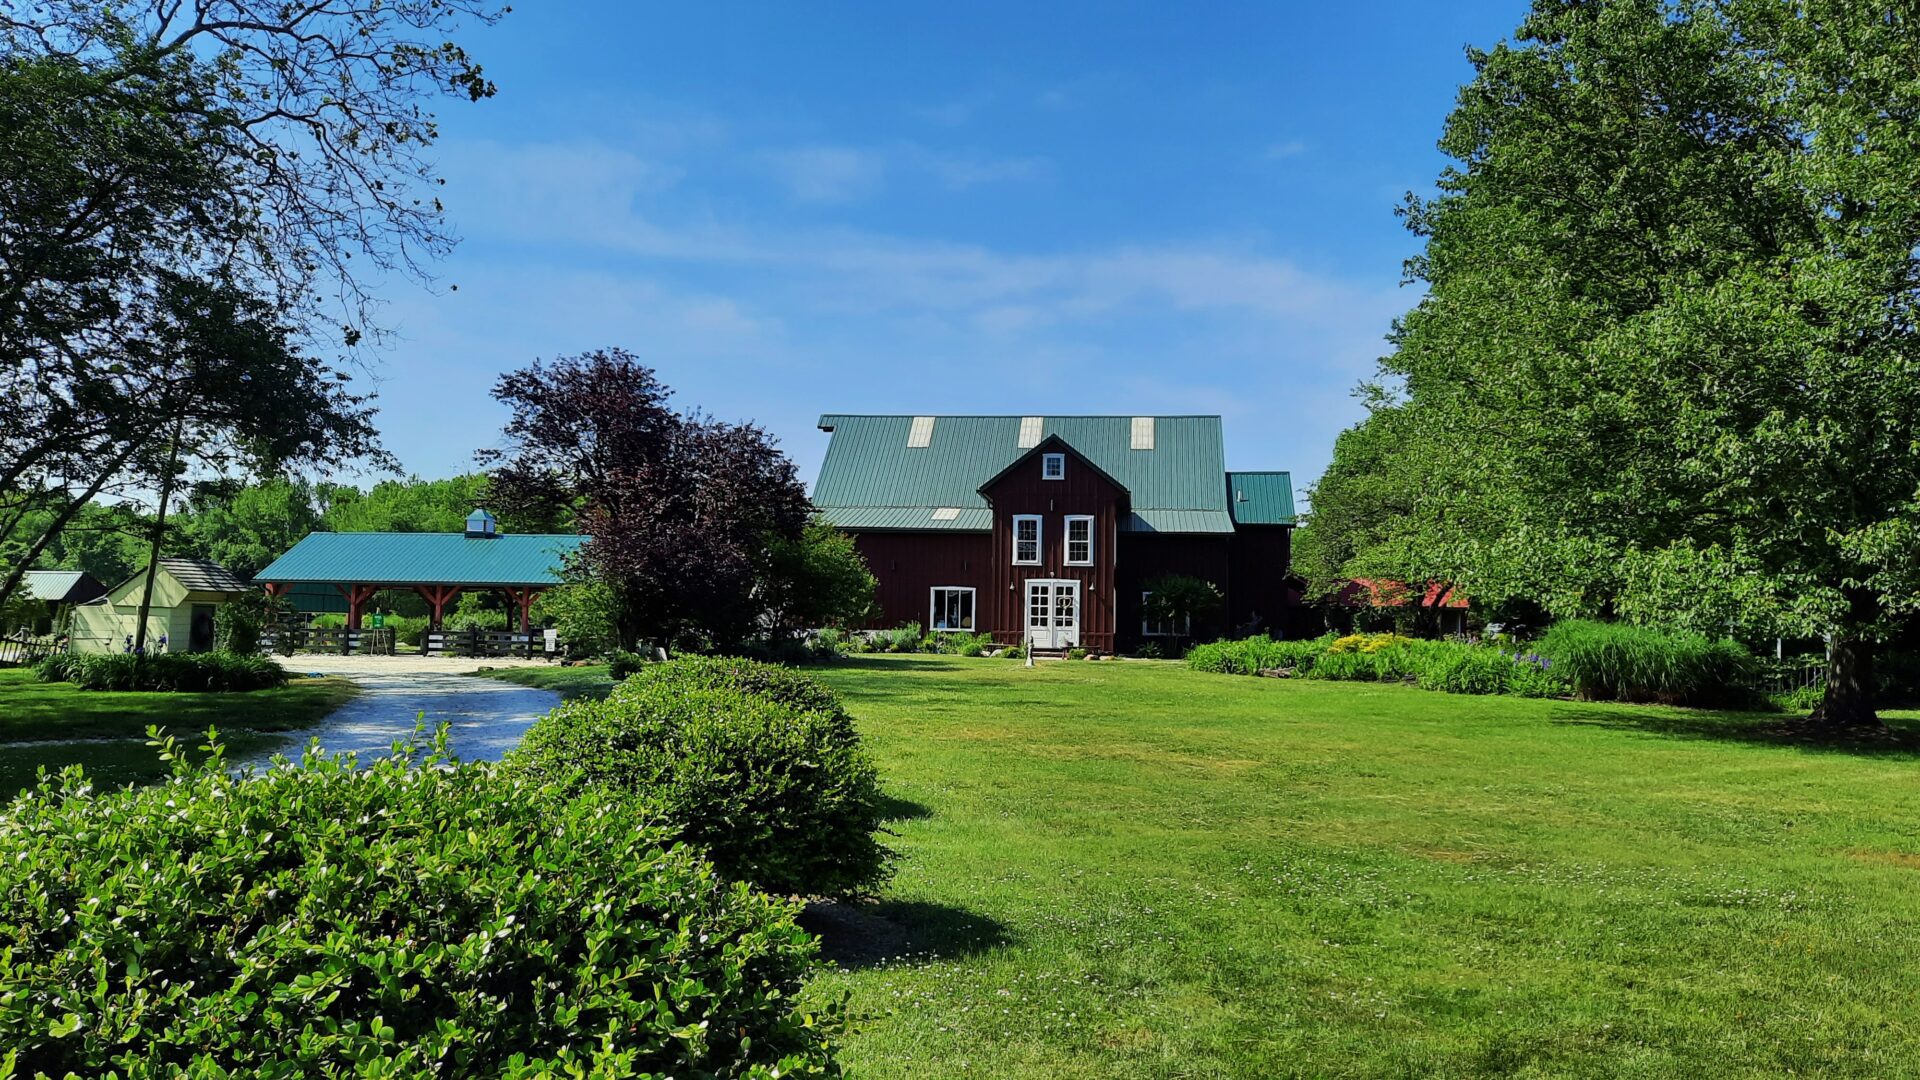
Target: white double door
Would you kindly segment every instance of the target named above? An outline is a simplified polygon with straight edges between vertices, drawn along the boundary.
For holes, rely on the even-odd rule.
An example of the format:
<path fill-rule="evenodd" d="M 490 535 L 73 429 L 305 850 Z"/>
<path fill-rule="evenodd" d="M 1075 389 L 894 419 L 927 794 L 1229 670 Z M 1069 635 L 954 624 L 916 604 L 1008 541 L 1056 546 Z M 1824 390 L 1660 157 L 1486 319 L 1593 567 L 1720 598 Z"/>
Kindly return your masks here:
<path fill-rule="evenodd" d="M 1043 649 L 1063 649 L 1078 645 L 1080 638 L 1080 582 L 1068 579 L 1029 579 L 1026 584 L 1026 632 L 1032 647 Z"/>

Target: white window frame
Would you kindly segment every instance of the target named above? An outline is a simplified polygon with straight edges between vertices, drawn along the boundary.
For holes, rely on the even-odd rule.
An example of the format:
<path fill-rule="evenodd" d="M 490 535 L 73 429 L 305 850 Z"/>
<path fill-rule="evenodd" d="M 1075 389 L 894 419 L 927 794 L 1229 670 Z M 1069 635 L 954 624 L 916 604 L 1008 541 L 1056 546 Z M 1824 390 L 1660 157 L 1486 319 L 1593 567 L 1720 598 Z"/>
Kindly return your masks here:
<path fill-rule="evenodd" d="M 1012 519 L 1012 565 L 1042 565 L 1044 547 L 1044 527 L 1042 515 L 1014 515 Z M 1021 558 L 1021 547 L 1020 528 L 1022 523 L 1030 521 L 1034 524 L 1033 554 L 1031 558 L 1025 559 Z"/>
<path fill-rule="evenodd" d="M 961 632 L 973 633 L 978 625 L 977 588 L 969 586 L 947 586 L 932 586 L 929 591 L 929 616 L 927 624 L 929 633 Z M 938 613 L 942 610 L 941 593 L 967 593 L 965 626 L 939 626 Z"/>
<path fill-rule="evenodd" d="M 1096 518 L 1092 515 L 1068 515 L 1064 517 L 1063 542 L 1063 560 L 1065 565 L 1080 566 L 1095 566 L 1096 559 L 1095 550 Z M 1083 521 L 1086 525 L 1086 558 L 1076 560 L 1073 555 L 1073 536 L 1074 524 Z"/>
<path fill-rule="evenodd" d="M 1187 616 L 1184 633 L 1177 635 L 1166 629 L 1155 629 L 1154 624 L 1147 616 L 1144 609 L 1148 600 L 1152 595 L 1152 591 L 1143 591 L 1141 595 L 1142 609 L 1142 627 L 1141 632 L 1143 637 L 1164 637 L 1191 636 L 1191 615 Z"/>
<path fill-rule="evenodd" d="M 1050 481 L 1063 481 L 1066 477 L 1066 454 L 1056 452 L 1042 454 L 1042 479 Z"/>

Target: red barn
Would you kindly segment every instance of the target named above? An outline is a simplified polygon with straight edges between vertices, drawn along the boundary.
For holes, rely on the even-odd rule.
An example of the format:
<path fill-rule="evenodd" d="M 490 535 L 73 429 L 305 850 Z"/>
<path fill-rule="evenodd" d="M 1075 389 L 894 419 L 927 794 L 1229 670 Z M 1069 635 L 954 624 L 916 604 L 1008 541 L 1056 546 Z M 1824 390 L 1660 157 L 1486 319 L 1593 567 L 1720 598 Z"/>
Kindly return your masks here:
<path fill-rule="evenodd" d="M 832 436 L 812 497 L 823 518 L 851 534 L 879 582 L 879 628 L 919 622 L 930 631 L 986 631 L 1010 645 L 1030 634 L 1038 646 L 1112 652 L 1168 632 L 1142 618 L 1144 586 L 1158 576 L 1180 574 L 1212 581 L 1227 599 L 1223 625 L 1192 628 L 1201 635 L 1237 628 L 1275 626 L 1296 598 L 1289 588 L 1290 535 L 1295 519 L 1290 478 L 1286 472 L 1227 472 L 1218 416 L 824 416 L 818 424 Z"/>

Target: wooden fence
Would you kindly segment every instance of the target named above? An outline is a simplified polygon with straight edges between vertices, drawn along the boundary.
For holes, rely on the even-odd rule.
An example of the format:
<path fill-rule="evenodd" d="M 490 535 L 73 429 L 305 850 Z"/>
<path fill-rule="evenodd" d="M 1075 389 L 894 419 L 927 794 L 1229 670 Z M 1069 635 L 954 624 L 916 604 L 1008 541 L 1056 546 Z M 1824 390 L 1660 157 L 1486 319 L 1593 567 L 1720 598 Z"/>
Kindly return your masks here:
<path fill-rule="evenodd" d="M 481 630 L 477 628 L 457 631 L 428 631 L 423 638 L 423 649 L 427 655 L 472 657 L 547 657 L 545 632 L 537 629 L 527 633 Z"/>
<path fill-rule="evenodd" d="M 38 637 L 24 635 L 0 636 L 0 666 L 30 665 L 58 652 L 64 651 L 64 645 L 61 639 L 52 636 Z"/>
<path fill-rule="evenodd" d="M 337 628 L 279 627 L 262 632 L 260 646 L 263 651 L 288 655 L 298 652 L 322 652 L 346 655 L 395 655 L 395 631 L 392 627 L 352 629 Z"/>

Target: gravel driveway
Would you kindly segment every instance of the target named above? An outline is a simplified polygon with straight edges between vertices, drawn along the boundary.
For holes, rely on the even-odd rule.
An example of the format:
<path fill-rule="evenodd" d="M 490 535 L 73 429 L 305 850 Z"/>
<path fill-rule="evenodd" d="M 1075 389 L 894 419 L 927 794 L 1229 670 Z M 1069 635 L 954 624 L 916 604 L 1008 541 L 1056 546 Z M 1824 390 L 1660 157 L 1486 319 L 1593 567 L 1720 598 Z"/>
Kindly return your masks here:
<path fill-rule="evenodd" d="M 465 660 L 396 656 L 336 656 L 312 654 L 275 659 L 291 672 L 343 675 L 361 687 L 363 693 L 313 727 L 292 734 L 280 751 L 294 757 L 314 737 L 327 752 L 357 752 L 364 760 L 387 751 L 395 740 L 411 736 L 420 713 L 429 733 L 443 723 L 451 724 L 451 749 L 463 760 L 495 760 L 518 743 L 529 725 L 560 702 L 559 694 L 471 675 L 479 667 L 539 666 L 542 662 L 494 659 Z M 262 765 L 273 756 L 271 750 L 250 760 Z"/>

